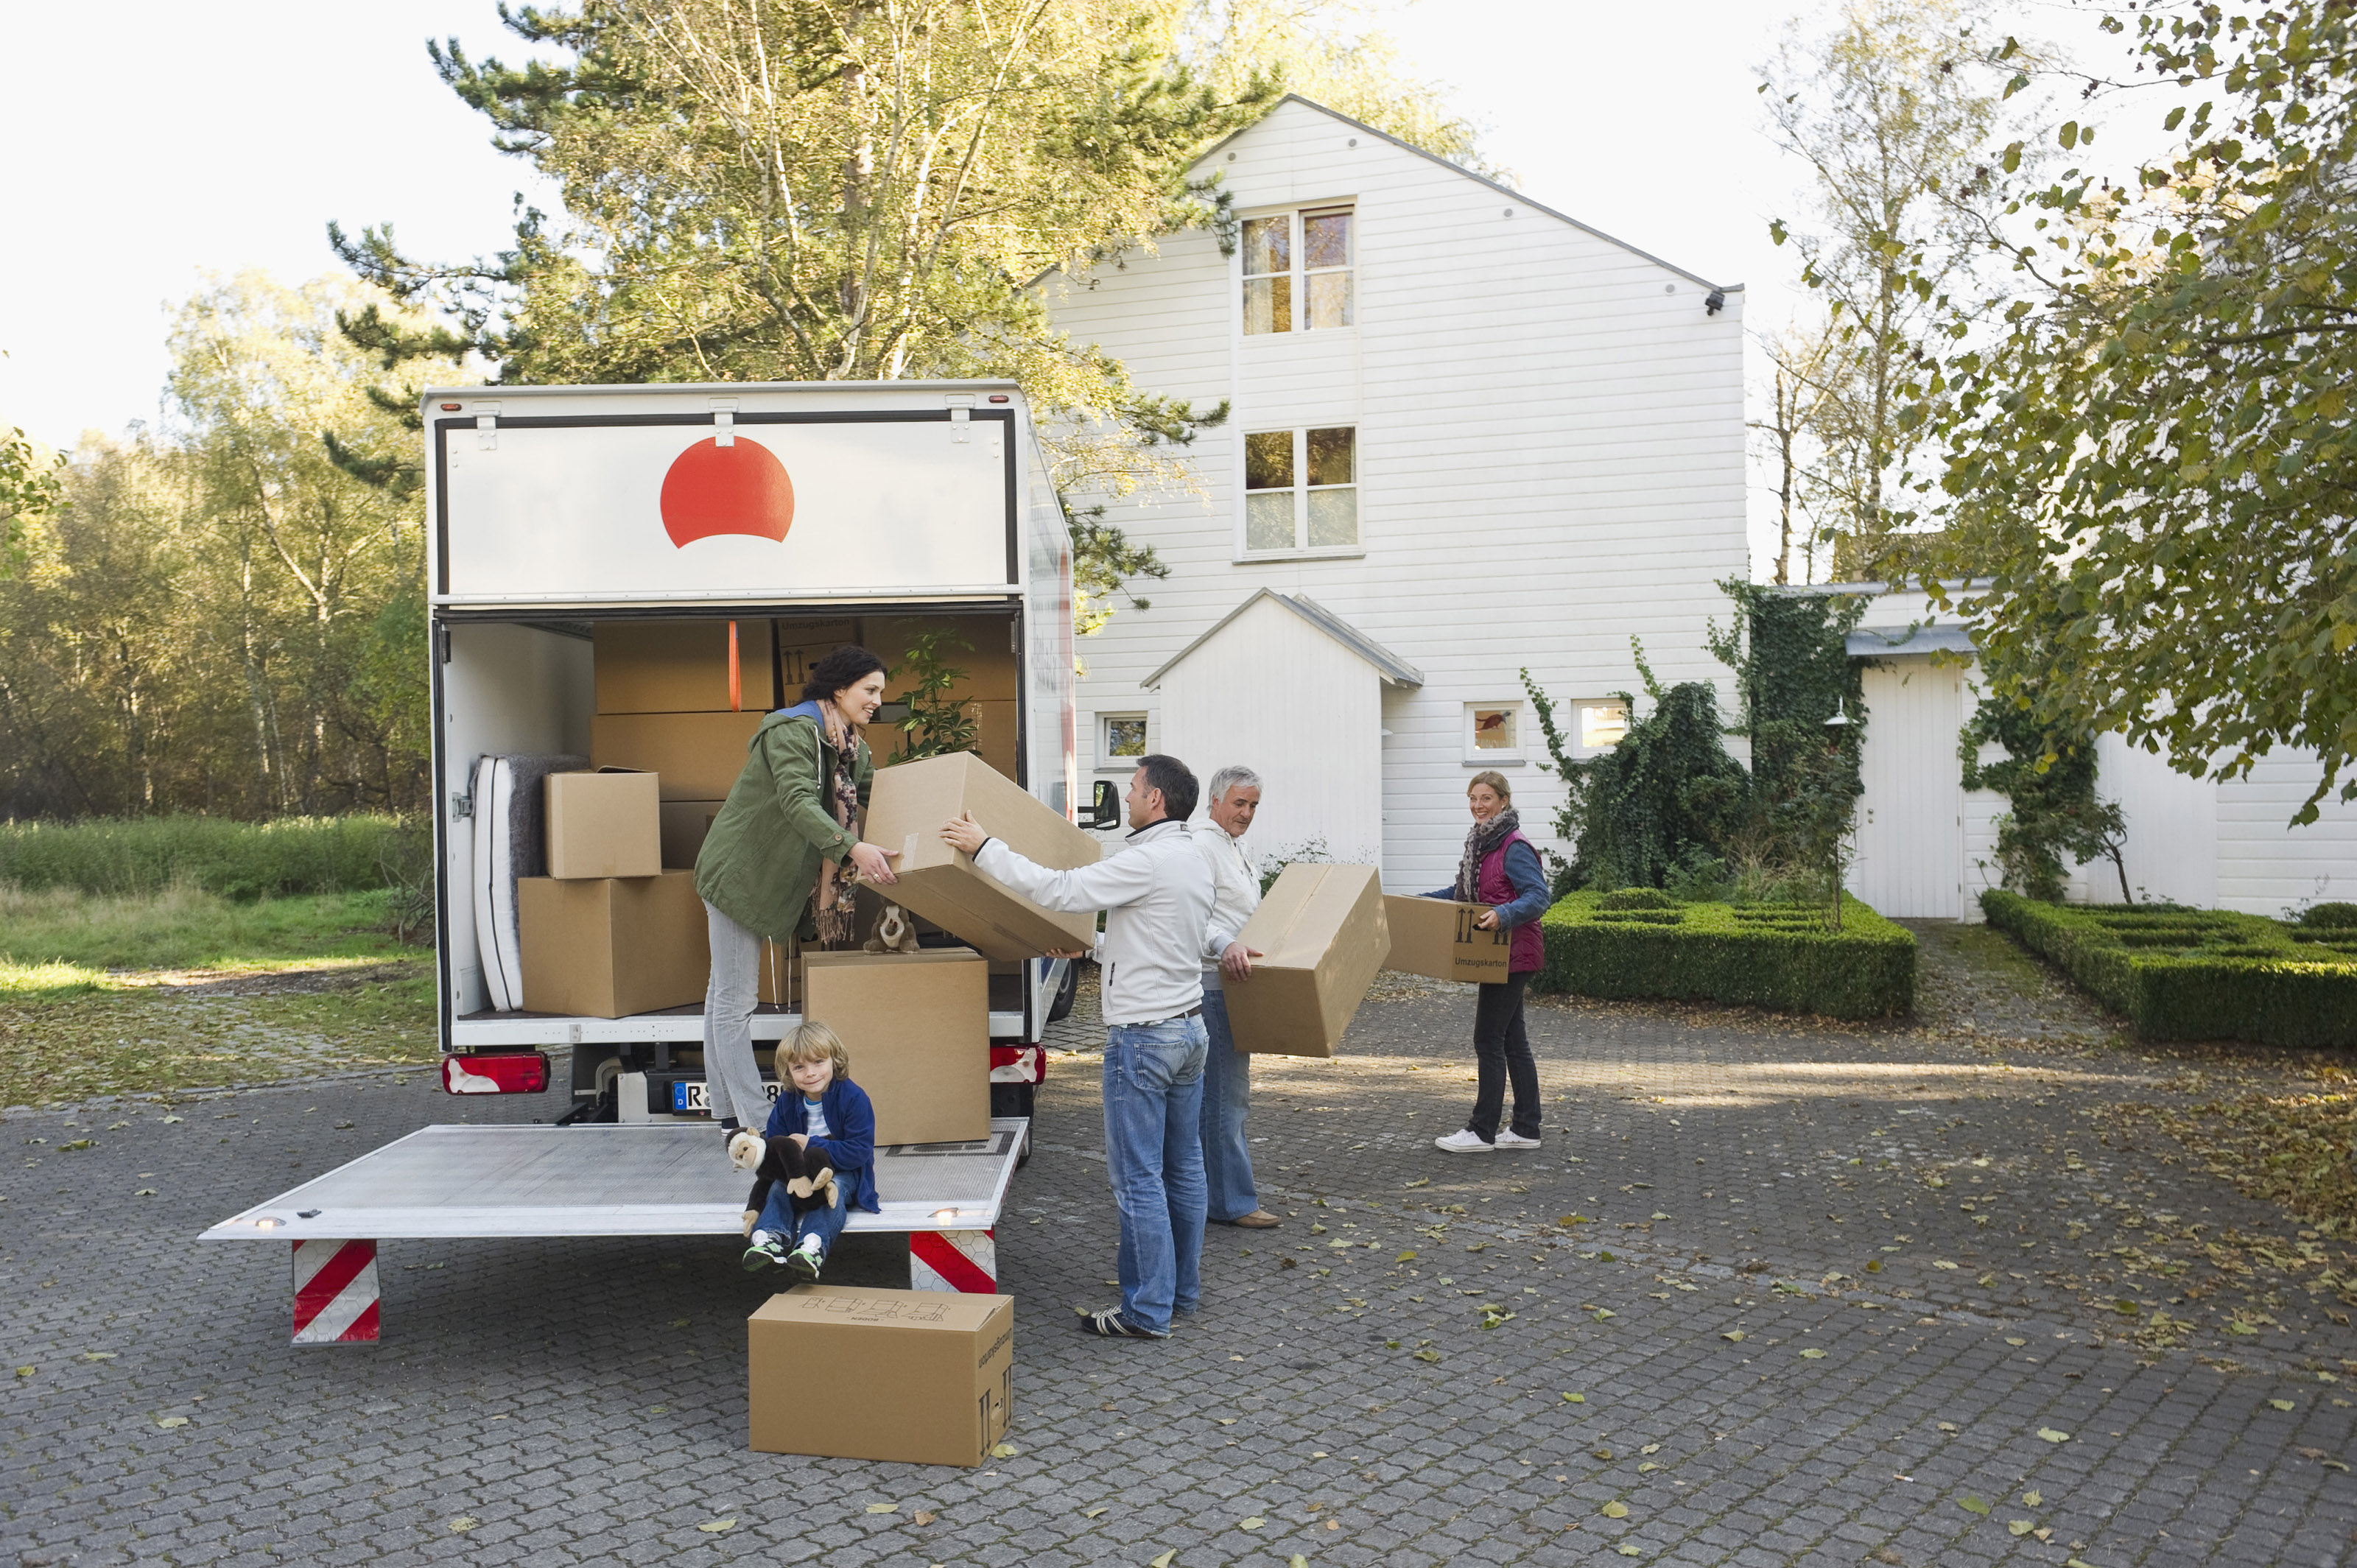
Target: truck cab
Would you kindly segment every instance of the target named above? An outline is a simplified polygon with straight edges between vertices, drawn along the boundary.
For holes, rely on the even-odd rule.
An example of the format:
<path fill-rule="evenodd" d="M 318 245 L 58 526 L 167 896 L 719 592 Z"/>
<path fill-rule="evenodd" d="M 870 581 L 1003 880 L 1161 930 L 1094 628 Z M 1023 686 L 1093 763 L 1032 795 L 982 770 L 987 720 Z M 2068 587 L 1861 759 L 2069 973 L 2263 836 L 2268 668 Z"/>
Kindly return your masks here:
<path fill-rule="evenodd" d="M 500 762 L 517 759 L 515 789 L 537 789 L 540 770 L 622 767 L 659 776 L 664 871 L 687 869 L 764 714 L 800 701 L 803 671 L 830 647 L 858 642 L 896 666 L 886 705 L 866 736 L 882 768 L 907 753 L 909 686 L 926 669 L 963 672 L 914 696 L 972 719 L 977 755 L 1068 820 L 1085 821 L 1076 769 L 1071 537 L 1019 390 L 1012 381 L 433 388 L 424 394 L 438 909 L 437 970 L 445 1086 L 458 1093 L 546 1088 L 550 1047 L 569 1048 L 571 1120 L 626 1121 L 700 1115 L 703 1083 L 701 993 L 640 1012 L 533 1010 L 514 935 L 515 887 L 541 846 L 515 832 Z M 992 965 L 987 1000 L 994 1113 L 1026 1116 L 1044 1066 L 1043 1030 L 1070 1003 L 1073 965 L 1040 958 Z M 789 954 L 752 1025 L 765 1075 L 775 1041 L 801 1019 Z M 863 929 L 882 913 L 883 898 L 862 889 Z M 953 946 L 955 938 L 915 922 L 919 942 Z"/>

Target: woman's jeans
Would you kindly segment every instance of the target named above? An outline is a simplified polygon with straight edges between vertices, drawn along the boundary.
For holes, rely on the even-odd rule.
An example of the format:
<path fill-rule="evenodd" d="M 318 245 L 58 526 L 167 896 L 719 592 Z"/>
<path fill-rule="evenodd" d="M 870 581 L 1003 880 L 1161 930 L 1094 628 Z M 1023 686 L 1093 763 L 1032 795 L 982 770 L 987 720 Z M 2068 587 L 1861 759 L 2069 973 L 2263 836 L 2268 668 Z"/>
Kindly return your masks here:
<path fill-rule="evenodd" d="M 716 1122 L 731 1120 L 758 1132 L 767 1126 L 770 1106 L 752 1050 L 750 1022 L 758 1004 L 760 938 L 706 902 L 711 963 L 704 1013 L 704 1044 L 710 1112 Z"/>
<path fill-rule="evenodd" d="M 840 1179 L 830 1185 L 831 1201 L 825 1208 L 814 1208 L 798 1218 L 792 1212 L 791 1197 L 783 1181 L 774 1182 L 756 1229 L 781 1239 L 790 1249 L 807 1237 L 817 1236 L 822 1258 L 827 1255 L 848 1220 L 845 1187 Z"/>
<path fill-rule="evenodd" d="M 1505 1090 L 1511 1077 L 1514 1111 L 1511 1130 L 1523 1137 L 1537 1138 L 1541 1131 L 1541 1102 L 1536 1070 L 1524 1026 L 1523 1000 L 1530 972 L 1512 974 L 1505 983 L 1479 984 L 1474 1041 L 1477 1062 L 1477 1101 L 1467 1128 L 1486 1142 L 1494 1142 L 1498 1134 Z"/>
<path fill-rule="evenodd" d="M 1156 1334 L 1168 1333 L 1174 1311 L 1193 1311 L 1200 1300 L 1200 1268 L 1206 1201 L 1200 1127 L 1208 1037 L 1200 1015 L 1142 1026 L 1109 1027 L 1103 1078 L 1103 1096 L 1108 1171 L 1119 1211 L 1118 1272 L 1125 1319 Z"/>
<path fill-rule="evenodd" d="M 1200 1126 L 1208 1197 L 1208 1219 L 1227 1224 L 1260 1208 L 1246 1142 L 1245 1126 L 1249 1105 L 1251 1055 L 1235 1049 L 1220 983 L 1206 976 L 1202 1013 L 1209 1038 Z"/>

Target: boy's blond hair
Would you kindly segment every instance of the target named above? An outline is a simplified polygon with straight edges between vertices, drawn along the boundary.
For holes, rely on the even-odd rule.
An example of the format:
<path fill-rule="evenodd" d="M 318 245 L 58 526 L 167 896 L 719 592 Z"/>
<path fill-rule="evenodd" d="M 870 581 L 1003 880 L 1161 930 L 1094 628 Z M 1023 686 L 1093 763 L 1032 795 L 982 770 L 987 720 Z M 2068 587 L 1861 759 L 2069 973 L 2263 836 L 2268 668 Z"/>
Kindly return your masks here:
<path fill-rule="evenodd" d="M 777 1053 L 777 1062 L 780 1072 L 793 1065 L 812 1063 L 823 1058 L 829 1060 L 835 1079 L 848 1081 L 850 1063 L 847 1048 L 838 1036 L 823 1023 L 806 1021 L 780 1038 Z"/>

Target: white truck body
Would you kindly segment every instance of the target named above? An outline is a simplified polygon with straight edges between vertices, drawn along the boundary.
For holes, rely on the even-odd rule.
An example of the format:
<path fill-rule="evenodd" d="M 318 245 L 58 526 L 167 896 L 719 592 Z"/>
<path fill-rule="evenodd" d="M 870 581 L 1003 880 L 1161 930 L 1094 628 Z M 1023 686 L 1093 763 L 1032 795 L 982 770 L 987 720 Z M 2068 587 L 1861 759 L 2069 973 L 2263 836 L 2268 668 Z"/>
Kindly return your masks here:
<path fill-rule="evenodd" d="M 957 616 L 1004 618 L 1019 675 L 1017 782 L 1069 817 L 1081 808 L 1075 755 L 1070 535 L 1019 391 L 1011 381 L 436 388 L 424 393 L 438 883 L 440 1036 L 446 1053 L 701 1043 L 701 1016 L 691 1007 L 609 1020 L 488 1009 L 471 897 L 471 784 L 477 760 L 487 754 L 589 754 L 593 705 L 590 628 L 602 620 Z M 779 537 L 733 532 L 683 538 L 676 515 L 666 524 L 666 478 L 690 452 L 741 443 L 764 446 L 791 479 Z M 1021 987 L 994 986 L 989 1032 L 1002 1044 L 1039 1041 L 1063 965 L 1025 964 Z M 756 1040 L 775 1040 L 796 1018 L 768 1008 L 754 1021 Z"/>

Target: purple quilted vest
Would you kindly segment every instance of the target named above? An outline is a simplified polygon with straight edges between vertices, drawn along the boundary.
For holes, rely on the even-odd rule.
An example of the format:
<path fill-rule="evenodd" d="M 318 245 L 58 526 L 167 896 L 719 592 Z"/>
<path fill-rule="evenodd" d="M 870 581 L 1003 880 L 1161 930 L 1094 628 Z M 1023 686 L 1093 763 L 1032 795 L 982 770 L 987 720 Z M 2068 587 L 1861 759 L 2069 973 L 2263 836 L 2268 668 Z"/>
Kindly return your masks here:
<path fill-rule="evenodd" d="M 1510 903 L 1517 893 L 1506 872 L 1504 862 L 1507 846 L 1517 842 L 1528 843 L 1519 832 L 1509 834 L 1480 865 L 1477 891 L 1480 901 L 1496 908 Z M 1542 968 L 1543 940 L 1539 921 L 1534 920 L 1512 929 L 1510 946 L 1509 974 L 1533 972 Z"/>

